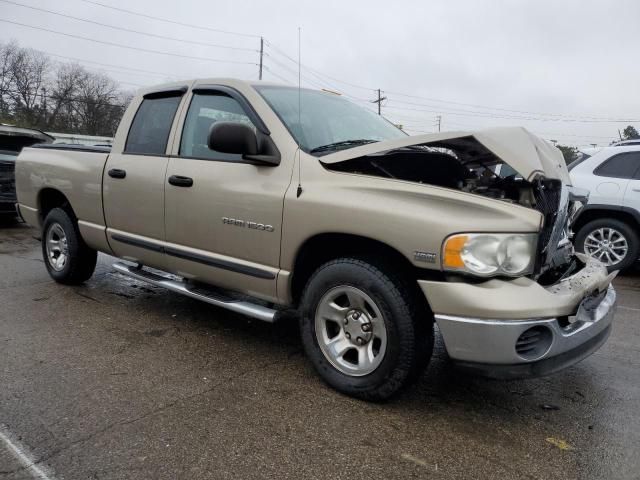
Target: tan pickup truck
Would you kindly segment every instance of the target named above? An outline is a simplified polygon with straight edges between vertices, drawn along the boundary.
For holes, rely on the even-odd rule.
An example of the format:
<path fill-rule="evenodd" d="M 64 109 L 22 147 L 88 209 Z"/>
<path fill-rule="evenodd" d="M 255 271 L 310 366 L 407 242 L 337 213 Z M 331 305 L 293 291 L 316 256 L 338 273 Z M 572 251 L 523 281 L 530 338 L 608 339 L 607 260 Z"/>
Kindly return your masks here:
<path fill-rule="evenodd" d="M 18 159 L 16 171 L 19 212 L 27 222 L 42 228 L 42 248 L 48 272 L 59 283 L 76 284 L 91 278 L 99 251 L 124 259 L 113 266 L 118 272 L 263 321 L 275 321 L 284 309 L 298 309 L 302 340 L 306 353 L 321 377 L 337 390 L 368 400 L 386 399 L 420 375 L 432 355 L 435 321 L 451 359 L 465 368 L 501 379 L 549 374 L 581 360 L 599 348 L 610 334 L 616 296 L 605 266 L 573 252 L 568 224 L 585 198 L 573 189 L 562 156 L 554 146 L 521 128 L 408 136 L 379 116 L 333 93 L 226 79 L 207 79 L 164 85 L 142 91 L 133 100 L 122 119 L 112 148 L 49 146 L 25 149 Z"/>

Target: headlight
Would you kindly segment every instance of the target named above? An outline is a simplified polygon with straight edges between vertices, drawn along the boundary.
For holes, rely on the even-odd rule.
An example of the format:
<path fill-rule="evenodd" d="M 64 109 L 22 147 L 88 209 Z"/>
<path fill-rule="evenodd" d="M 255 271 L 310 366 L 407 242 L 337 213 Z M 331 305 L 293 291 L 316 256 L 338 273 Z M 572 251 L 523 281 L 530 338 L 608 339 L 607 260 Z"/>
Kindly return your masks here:
<path fill-rule="evenodd" d="M 528 274 L 533 271 L 537 239 L 537 234 L 486 234 L 470 233 L 453 235 L 445 240 L 443 247 L 443 268 L 447 270 L 460 271 L 486 277 L 499 275 L 514 276 L 520 276 Z"/>

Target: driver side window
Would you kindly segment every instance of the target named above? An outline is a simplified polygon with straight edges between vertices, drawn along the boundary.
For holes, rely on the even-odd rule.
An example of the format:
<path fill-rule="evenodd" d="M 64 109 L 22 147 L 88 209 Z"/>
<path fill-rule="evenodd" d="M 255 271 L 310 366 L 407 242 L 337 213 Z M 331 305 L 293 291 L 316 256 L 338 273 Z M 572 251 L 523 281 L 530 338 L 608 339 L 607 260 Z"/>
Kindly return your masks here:
<path fill-rule="evenodd" d="M 255 127 L 239 103 L 231 97 L 221 92 L 212 91 L 201 93 L 195 93 L 191 101 L 184 124 L 181 140 L 179 154 L 182 157 L 217 160 L 234 161 L 241 161 L 241 155 L 218 152 L 208 148 L 207 139 L 211 126 L 218 121 L 229 121 L 246 123 L 255 129 Z"/>

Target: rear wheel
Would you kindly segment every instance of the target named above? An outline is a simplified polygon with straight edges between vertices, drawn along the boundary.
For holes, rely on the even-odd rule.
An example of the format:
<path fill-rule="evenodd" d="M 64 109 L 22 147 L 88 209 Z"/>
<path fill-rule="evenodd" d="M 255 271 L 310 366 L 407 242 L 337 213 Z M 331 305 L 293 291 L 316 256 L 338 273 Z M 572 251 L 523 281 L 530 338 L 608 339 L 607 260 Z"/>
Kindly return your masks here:
<path fill-rule="evenodd" d="M 623 270 L 633 265 L 638 257 L 640 245 L 636 232 L 628 225 L 621 221 L 613 219 L 597 219 L 586 224 L 577 232 L 575 244 L 577 250 L 599 260 L 604 263 L 609 271 Z"/>
<path fill-rule="evenodd" d="M 322 379 L 339 391 L 362 399 L 376 401 L 387 399 L 415 379 L 429 362 L 433 347 L 433 318 L 424 302 L 420 302 L 416 286 L 404 281 L 402 276 L 392 269 L 380 267 L 358 258 L 341 258 L 324 264 L 312 275 L 303 294 L 300 322 L 302 338 L 306 353 Z"/>
<path fill-rule="evenodd" d="M 95 269 L 97 258 L 97 252 L 86 245 L 79 232 L 76 222 L 67 211 L 60 208 L 54 208 L 47 215 L 44 222 L 42 236 L 42 250 L 46 267 L 51 277 L 57 282 L 65 284 L 79 284 L 90 278 Z"/>

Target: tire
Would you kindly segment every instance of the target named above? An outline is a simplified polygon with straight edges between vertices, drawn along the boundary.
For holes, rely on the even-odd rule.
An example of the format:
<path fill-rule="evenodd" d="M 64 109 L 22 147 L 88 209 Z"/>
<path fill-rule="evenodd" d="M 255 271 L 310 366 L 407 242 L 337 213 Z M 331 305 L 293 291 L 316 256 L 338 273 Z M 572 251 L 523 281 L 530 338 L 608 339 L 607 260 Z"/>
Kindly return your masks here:
<path fill-rule="evenodd" d="M 581 252 L 600 260 L 606 264 L 609 272 L 617 270 L 624 270 L 632 266 L 638 258 L 640 246 L 638 235 L 633 228 L 626 223 L 615 219 L 597 219 L 587 223 L 578 231 L 575 241 L 575 247 L 577 251 Z M 597 250 L 598 246 L 603 245 L 597 241 L 611 241 L 615 242 L 612 248 L 613 253 L 606 249 L 603 255 L 601 250 Z M 612 254 L 615 253 L 620 257 L 622 251 L 621 246 L 626 246 L 626 252 L 623 257 L 619 260 Z M 609 234 L 611 234 L 611 240 L 609 240 Z"/>
<path fill-rule="evenodd" d="M 47 214 L 43 225 L 41 242 L 44 262 L 50 276 L 58 283 L 72 285 L 81 284 L 92 276 L 97 262 L 97 252 L 87 246 L 80 235 L 76 220 L 66 210 L 59 208 L 54 208 Z"/>
<path fill-rule="evenodd" d="M 300 321 L 301 337 L 306 354 L 322 379 L 333 388 L 345 394 L 368 401 L 384 401 L 414 381 L 422 372 L 430 360 L 433 349 L 433 316 L 415 283 L 406 281 L 402 275 L 392 268 L 380 267 L 364 259 L 354 258 L 340 258 L 324 264 L 316 270 L 309 280 L 302 295 Z M 335 340 L 336 350 L 345 351 L 342 355 L 331 355 L 328 344 Z M 352 341 L 353 337 L 364 335 L 365 346 Z M 327 307 L 330 303 L 336 305 L 339 310 Z M 359 352 L 364 349 L 368 354 L 361 357 Z M 363 330 L 368 322 L 369 332 Z"/>

